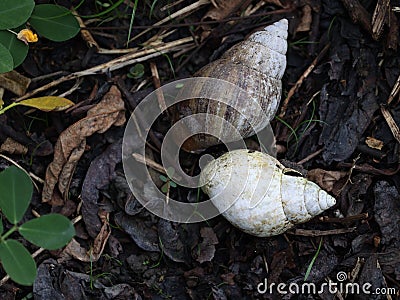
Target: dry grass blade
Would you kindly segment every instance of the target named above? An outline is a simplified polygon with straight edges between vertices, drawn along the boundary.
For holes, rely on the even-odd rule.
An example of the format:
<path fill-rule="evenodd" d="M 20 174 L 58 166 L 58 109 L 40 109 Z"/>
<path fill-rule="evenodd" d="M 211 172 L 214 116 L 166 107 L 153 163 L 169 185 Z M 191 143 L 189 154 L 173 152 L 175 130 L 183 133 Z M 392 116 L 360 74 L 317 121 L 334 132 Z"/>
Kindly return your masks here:
<path fill-rule="evenodd" d="M 381 33 L 386 20 L 387 15 L 389 11 L 389 7 L 390 1 L 388 0 L 379 0 L 375 8 L 372 19 L 372 35 L 375 40 L 379 39 L 379 37 Z"/>
<path fill-rule="evenodd" d="M 398 126 L 389 111 L 389 110 L 384 107 L 381 107 L 381 111 L 393 135 L 397 141 L 399 144 L 400 142 L 400 130 Z"/>

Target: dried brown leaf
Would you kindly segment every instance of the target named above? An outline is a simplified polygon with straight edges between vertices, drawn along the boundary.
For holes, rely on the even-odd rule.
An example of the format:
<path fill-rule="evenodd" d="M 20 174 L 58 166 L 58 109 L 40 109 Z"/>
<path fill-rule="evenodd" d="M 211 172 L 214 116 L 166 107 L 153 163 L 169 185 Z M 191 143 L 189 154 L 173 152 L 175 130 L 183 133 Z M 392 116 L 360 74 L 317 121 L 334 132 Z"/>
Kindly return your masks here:
<path fill-rule="evenodd" d="M 369 147 L 375 149 L 381 150 L 383 146 L 384 146 L 383 141 L 376 139 L 372 137 L 367 137 L 365 141 L 365 142 L 368 146 Z"/>
<path fill-rule="evenodd" d="M 346 176 L 347 174 L 346 172 L 336 171 L 328 171 L 321 169 L 316 169 L 310 170 L 307 174 L 307 178 L 312 181 L 316 183 L 323 189 L 329 192 L 333 189 L 335 183 L 340 179 Z"/>
<path fill-rule="evenodd" d="M 300 22 L 297 27 L 295 31 L 296 33 L 299 32 L 305 32 L 310 31 L 312 20 L 312 10 L 311 6 L 307 5 L 304 5 L 302 9 L 302 16 Z"/>
<path fill-rule="evenodd" d="M 218 244 L 218 239 L 212 228 L 208 227 L 202 227 L 200 231 L 201 236 L 203 240 L 199 246 L 200 246 L 200 252 L 196 260 L 200 263 L 207 262 L 205 261 L 210 261 L 214 258 L 215 250 L 216 250 L 214 245 Z"/>
<path fill-rule="evenodd" d="M 32 80 L 24 76 L 13 70 L 13 71 L 8 72 L 6 73 L 0 74 L 0 87 L 2 87 L 10 91 L 18 96 L 23 96 L 26 92 L 26 91 L 30 84 L 31 81 Z"/>
<path fill-rule="evenodd" d="M 241 5 L 243 1 L 243 0 L 216 0 L 212 1 L 213 6 L 210 9 L 204 16 L 201 20 L 222 20 L 237 10 Z"/>
<path fill-rule="evenodd" d="M 86 138 L 96 133 L 102 133 L 106 131 L 113 125 L 120 126 L 125 123 L 124 103 L 121 97 L 121 93 L 116 86 L 112 86 L 109 91 L 98 104 L 89 110 L 86 117 L 75 123 L 62 132 L 54 148 L 54 158 L 47 168 L 45 182 L 42 195 L 42 201 L 47 202 L 51 200 L 56 184 L 60 181 L 59 186 L 63 194 L 67 192 L 66 188 L 72 176 L 72 173 L 83 152 Z"/>
<path fill-rule="evenodd" d="M 111 234 L 111 230 L 109 225 L 107 221 L 105 221 L 99 233 L 95 239 L 92 247 L 88 250 L 83 247 L 74 239 L 68 244 L 61 254 L 60 262 L 67 260 L 72 257 L 81 261 L 86 262 L 94 262 L 98 260 L 102 254 L 109 238 Z"/>
<path fill-rule="evenodd" d="M 28 151 L 28 148 L 9 137 L 7 137 L 7 139 L 1 145 L 0 149 L 0 153 L 17 154 L 21 154 L 25 155 Z"/>

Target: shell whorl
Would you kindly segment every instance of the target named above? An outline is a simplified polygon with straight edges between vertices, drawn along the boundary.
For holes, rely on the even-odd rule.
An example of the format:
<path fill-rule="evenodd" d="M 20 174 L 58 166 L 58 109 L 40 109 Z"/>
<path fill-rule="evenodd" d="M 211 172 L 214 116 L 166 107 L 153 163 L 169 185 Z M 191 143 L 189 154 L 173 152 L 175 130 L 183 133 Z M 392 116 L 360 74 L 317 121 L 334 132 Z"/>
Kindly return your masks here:
<path fill-rule="evenodd" d="M 270 77 L 280 80 L 283 76 L 286 66 L 286 57 L 287 45 L 286 38 L 287 40 L 288 21 L 283 19 L 252 34 L 245 40 L 229 49 L 222 57 L 222 59 L 227 59 L 235 63 L 242 64 L 247 66 Z"/>
<path fill-rule="evenodd" d="M 195 77 L 208 77 L 220 79 L 231 83 L 246 91 L 246 95 L 231 98 L 232 103 L 239 104 L 240 110 L 236 111 L 219 102 L 201 98 L 193 99 L 182 102 L 177 105 L 177 113 L 174 118 L 175 122 L 185 117 L 199 113 L 204 113 L 217 115 L 217 111 L 227 122 L 237 128 L 242 138 L 246 138 L 264 129 L 274 117 L 280 103 L 282 86 L 281 82 L 286 66 L 287 35 L 288 21 L 284 19 L 250 35 L 247 39 L 227 50 L 221 58 L 210 63 L 194 74 Z M 220 141 L 233 142 L 238 139 L 231 138 L 230 130 L 226 127 L 217 131 L 222 133 L 218 137 L 202 134 L 197 134 L 193 128 L 199 128 L 195 123 L 192 129 L 189 125 L 187 131 L 197 135 L 190 138 L 181 147 L 185 150 L 195 152 L 220 143 Z M 194 91 L 201 90 L 201 86 L 187 87 Z M 207 126 L 215 126 L 215 124 L 207 124 Z M 205 132 L 209 132 L 207 127 Z"/>
<path fill-rule="evenodd" d="M 259 152 L 251 152 L 245 149 L 230 151 L 209 163 L 201 172 L 200 180 L 203 184 L 202 190 L 209 195 L 216 208 L 235 226 L 250 234 L 262 237 L 277 235 L 291 228 L 296 224 L 306 222 L 335 204 L 336 200 L 317 185 L 304 178 L 291 176 L 284 173 L 285 167 L 276 159 L 266 154 Z"/>

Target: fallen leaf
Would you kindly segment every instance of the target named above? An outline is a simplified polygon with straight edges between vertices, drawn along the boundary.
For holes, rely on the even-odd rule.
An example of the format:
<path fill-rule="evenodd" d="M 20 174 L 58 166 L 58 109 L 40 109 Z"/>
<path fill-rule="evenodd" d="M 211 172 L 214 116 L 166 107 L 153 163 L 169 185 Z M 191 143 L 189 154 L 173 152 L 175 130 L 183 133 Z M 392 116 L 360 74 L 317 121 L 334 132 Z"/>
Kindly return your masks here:
<path fill-rule="evenodd" d="M 208 227 L 204 227 L 200 229 L 200 233 L 203 240 L 200 244 L 199 247 L 199 254 L 196 260 L 200 263 L 207 262 L 205 261 L 210 261 L 214 258 L 215 250 L 216 250 L 214 245 L 218 244 L 218 239 L 212 228 Z"/>
<path fill-rule="evenodd" d="M 13 70 L 13 71 L 8 72 L 6 73 L 0 74 L 0 87 L 2 87 L 17 95 L 18 96 L 23 96 L 26 92 L 26 91 L 30 84 L 31 80 L 31 79 L 28 78 Z"/>
<path fill-rule="evenodd" d="M 372 137 L 367 137 L 365 141 L 366 144 L 371 148 L 381 150 L 383 146 L 384 146 L 383 141 L 376 139 Z"/>
<path fill-rule="evenodd" d="M 59 263 L 67 260 L 72 257 L 81 261 L 86 262 L 94 262 L 98 260 L 102 254 L 109 238 L 111 234 L 111 230 L 107 220 L 105 220 L 101 229 L 99 233 L 95 239 L 92 247 L 88 250 L 83 247 L 74 239 L 67 245 L 63 251 L 60 256 Z"/>
<path fill-rule="evenodd" d="M 9 137 L 7 137 L 7 139 L 1 145 L 0 149 L 0 153 L 17 154 L 21 154 L 25 155 L 28 151 L 28 148 Z"/>
<path fill-rule="evenodd" d="M 145 221 L 137 216 L 133 217 L 127 215 L 122 212 L 120 212 L 115 215 L 114 219 L 117 224 L 130 236 L 137 246 L 146 251 L 160 252 L 158 235 L 155 229 L 147 225 Z"/>
<path fill-rule="evenodd" d="M 44 96 L 46 97 L 41 97 L 28 99 L 18 102 L 19 105 L 21 105 L 35 108 L 44 111 L 48 112 L 49 111 L 61 111 L 66 109 L 74 105 L 75 105 L 75 103 L 65 98 L 56 96 Z"/>
<path fill-rule="evenodd" d="M 102 133 L 108 130 L 112 125 L 121 126 L 125 123 L 125 114 L 124 103 L 121 97 L 121 93 L 116 86 L 112 86 L 109 91 L 98 104 L 89 110 L 86 117 L 75 123 L 62 132 L 56 143 L 54 150 L 54 159 L 49 165 L 46 171 L 45 183 L 42 194 L 42 201 L 47 202 L 51 200 L 56 185 L 61 177 L 61 183 L 58 185 L 63 189 L 62 194 L 67 193 L 67 187 L 73 171 L 83 152 L 82 149 L 86 142 L 86 138 L 96 133 Z"/>
<path fill-rule="evenodd" d="M 319 168 L 308 171 L 307 176 L 308 179 L 316 183 L 323 189 L 329 192 L 333 190 L 334 184 L 340 179 L 348 175 L 347 174 L 346 172 L 338 171 L 328 171 L 321 169 L 320 170 Z"/>
<path fill-rule="evenodd" d="M 302 9 L 302 16 L 300 22 L 297 27 L 295 31 L 295 33 L 300 32 L 305 32 L 310 31 L 312 20 L 312 11 L 311 6 L 307 5 L 304 5 Z"/>
<path fill-rule="evenodd" d="M 230 1 L 226 0 L 215 0 L 211 2 L 213 5 L 211 9 L 206 13 L 202 19 L 203 20 L 221 20 L 225 18 L 238 9 L 242 5 L 243 1 L 244 0 L 234 0 Z"/>
<path fill-rule="evenodd" d="M 86 174 L 82 187 L 81 196 L 82 202 L 82 212 L 83 220 L 86 226 L 87 231 L 92 238 L 96 237 L 101 229 L 101 222 L 98 216 L 98 212 L 99 208 L 98 203 L 100 191 L 99 190 L 103 187 L 109 184 L 111 180 L 115 177 L 115 166 L 122 160 L 122 137 L 121 139 L 107 147 L 105 151 L 98 156 L 91 162 Z M 130 194 L 131 192 L 127 183 L 126 184 Z"/>

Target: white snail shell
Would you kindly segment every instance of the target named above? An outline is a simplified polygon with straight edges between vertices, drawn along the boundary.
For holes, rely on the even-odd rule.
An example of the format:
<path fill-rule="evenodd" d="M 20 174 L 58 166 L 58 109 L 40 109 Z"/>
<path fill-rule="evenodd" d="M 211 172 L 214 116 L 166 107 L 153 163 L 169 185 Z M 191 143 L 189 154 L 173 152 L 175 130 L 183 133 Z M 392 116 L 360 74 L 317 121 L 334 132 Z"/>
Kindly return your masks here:
<path fill-rule="evenodd" d="M 193 76 L 198 77 L 209 77 L 227 81 L 234 84 L 247 92 L 246 97 L 228 99 L 239 106 L 239 111 L 235 111 L 222 102 L 205 99 L 193 99 L 179 103 L 177 107 L 177 113 L 175 117 L 175 122 L 185 117 L 200 113 L 213 114 L 219 116 L 238 129 L 242 138 L 246 138 L 263 129 L 275 115 L 281 98 L 281 79 L 284 73 L 286 66 L 287 36 L 288 22 L 285 18 L 251 35 L 247 39 L 231 48 L 219 59 L 205 66 Z M 184 143 L 182 149 L 189 151 L 197 151 L 205 149 L 210 146 L 218 144 L 220 140 L 231 142 L 238 138 L 229 137 L 230 131 L 226 128 L 220 128 L 221 136 L 217 137 L 203 134 L 197 134 L 197 127 L 194 123 L 188 130 L 196 134 Z M 200 84 L 188 87 L 195 94 L 203 88 Z M 213 122 L 205 126 L 221 126 Z"/>
<path fill-rule="evenodd" d="M 277 160 L 266 153 L 255 152 L 245 149 L 231 151 L 212 161 L 203 168 L 199 179 L 203 183 L 202 190 L 210 197 L 212 202 L 228 221 L 245 232 L 260 237 L 266 237 L 280 234 L 300 223 L 306 222 L 334 205 L 336 200 L 314 183 L 304 178 L 284 174 L 286 168 Z"/>

